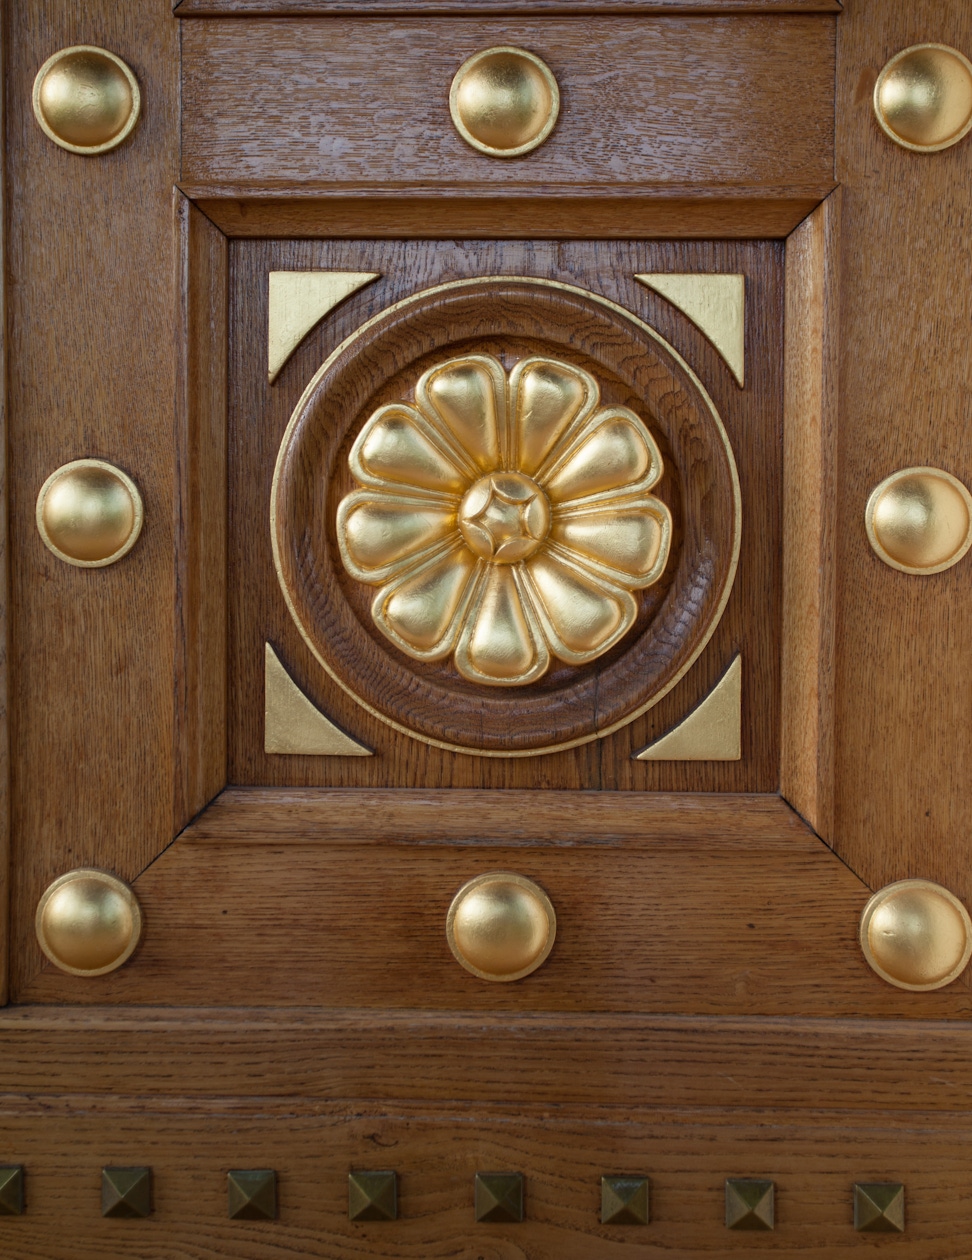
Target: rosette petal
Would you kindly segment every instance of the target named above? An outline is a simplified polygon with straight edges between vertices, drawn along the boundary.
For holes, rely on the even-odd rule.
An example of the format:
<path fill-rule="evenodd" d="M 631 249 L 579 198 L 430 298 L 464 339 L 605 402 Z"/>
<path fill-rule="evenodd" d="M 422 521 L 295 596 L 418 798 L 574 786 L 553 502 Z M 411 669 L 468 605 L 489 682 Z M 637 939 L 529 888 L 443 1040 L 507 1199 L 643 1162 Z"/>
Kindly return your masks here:
<path fill-rule="evenodd" d="M 641 421 L 630 409 L 610 407 L 600 410 L 572 440 L 539 482 L 554 504 L 562 504 L 608 492 L 616 493 L 634 485 L 647 489 L 657 481 L 662 471 L 661 458 L 653 441 Z"/>
<path fill-rule="evenodd" d="M 600 395 L 597 383 L 589 373 L 572 365 L 544 358 L 531 358 L 520 361 L 510 375 L 510 393 L 514 432 L 513 464 L 521 473 L 533 476 L 541 469 L 554 447 L 574 429 L 582 426 L 598 405 Z"/>
<path fill-rule="evenodd" d="M 456 648 L 455 663 L 462 676 L 473 682 L 501 685 L 521 685 L 542 677 L 549 666 L 550 657 L 530 599 L 524 597 L 520 565 L 488 565 L 480 578 L 474 598 Z"/>
<path fill-rule="evenodd" d="M 446 547 L 379 590 L 372 603 L 372 616 L 381 631 L 406 653 L 419 659 L 437 660 L 453 652 L 471 598 L 475 592 L 477 560 L 463 544 L 450 548 Z"/>
<path fill-rule="evenodd" d="M 615 644 L 634 623 L 637 615 L 637 603 L 629 592 L 572 564 L 566 557 L 546 550 L 525 563 L 527 578 L 537 616 L 551 650 L 558 658 L 570 664 L 579 664 L 594 659 Z"/>
<path fill-rule="evenodd" d="M 469 478 L 447 447 L 439 433 L 417 409 L 406 404 L 393 404 L 378 409 L 367 422 L 353 445 L 349 458 L 349 466 L 354 477 L 363 485 L 381 489 L 399 490 L 403 487 L 454 498 L 463 493 Z"/>
<path fill-rule="evenodd" d="M 354 492 L 343 499 L 338 509 L 337 532 L 342 559 L 348 573 L 358 580 L 374 584 L 384 582 L 414 566 L 444 542 L 452 534 L 459 543 L 455 509 L 438 499 L 426 499 L 399 494 L 381 493 L 366 490 Z"/>
<path fill-rule="evenodd" d="M 415 403 L 442 433 L 457 459 L 473 477 L 495 470 L 502 462 L 506 420 L 506 377 L 502 365 L 493 356 L 472 355 L 451 360 L 426 372 L 416 386 Z"/>
<path fill-rule="evenodd" d="M 672 519 L 668 507 L 654 496 L 603 501 L 597 507 L 561 511 L 555 514 L 550 538 L 566 551 L 569 558 L 629 588 L 643 589 L 657 581 L 666 566 L 671 543 Z"/>

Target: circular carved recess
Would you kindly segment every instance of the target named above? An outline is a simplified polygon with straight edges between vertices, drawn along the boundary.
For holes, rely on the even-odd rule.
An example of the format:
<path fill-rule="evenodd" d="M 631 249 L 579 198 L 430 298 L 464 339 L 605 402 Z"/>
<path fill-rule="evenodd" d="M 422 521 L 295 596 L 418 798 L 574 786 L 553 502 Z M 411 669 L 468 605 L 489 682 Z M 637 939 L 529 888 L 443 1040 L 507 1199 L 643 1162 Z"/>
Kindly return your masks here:
<path fill-rule="evenodd" d="M 727 435 L 708 395 L 685 361 L 647 325 L 609 300 L 572 286 L 521 277 L 496 277 L 443 284 L 399 302 L 363 325 L 335 351 L 310 382 L 293 415 L 279 450 L 272 491 L 271 529 L 277 575 L 291 615 L 312 652 L 330 676 L 373 715 L 415 738 L 455 751 L 498 757 L 529 756 L 574 746 L 607 735 L 651 707 L 679 681 L 706 645 L 725 608 L 738 560 L 741 515 L 737 472 Z M 412 405 L 422 377 L 447 360 L 477 357 L 494 360 L 508 377 L 527 359 L 552 359 L 586 373 L 597 382 L 600 408 L 632 411 L 655 443 L 664 471 L 652 491 L 671 519 L 669 556 L 659 579 L 634 595 L 635 610 L 624 634 L 599 658 L 578 664 L 555 659 L 543 675 L 522 686 L 485 686 L 459 674 L 450 656 L 415 659 L 376 627 L 373 607 L 383 595 L 348 573 L 341 557 L 337 519 L 341 502 L 360 489 L 348 466 L 352 450 L 369 420 L 381 409 Z M 468 537 L 477 538 L 478 502 L 463 499 Z M 488 537 L 478 537 L 481 551 L 496 544 Z"/>

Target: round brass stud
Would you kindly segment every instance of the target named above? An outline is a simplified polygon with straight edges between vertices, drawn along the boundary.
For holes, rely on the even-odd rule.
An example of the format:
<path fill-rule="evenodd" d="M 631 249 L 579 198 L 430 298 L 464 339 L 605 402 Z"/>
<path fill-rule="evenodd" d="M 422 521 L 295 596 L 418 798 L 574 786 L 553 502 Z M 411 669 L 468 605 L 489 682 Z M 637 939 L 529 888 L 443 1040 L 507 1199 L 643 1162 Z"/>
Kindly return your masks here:
<path fill-rule="evenodd" d="M 481 51 L 463 63 L 454 78 L 450 94 L 450 110 L 455 127 L 464 140 L 480 152 L 495 157 L 515 157 L 530 152 L 546 140 L 556 123 L 560 107 L 560 93 L 555 77 L 546 64 L 534 54 L 515 47 L 501 46 Z"/>
<path fill-rule="evenodd" d="M 36 506 L 36 525 L 45 544 L 59 559 L 76 566 L 90 568 L 107 566 L 117 561 L 130 551 L 139 537 L 143 523 L 144 511 L 141 496 L 134 482 L 123 472 L 110 464 L 94 459 L 82 459 L 67 464 L 58 469 L 46 480 L 39 493 Z"/>
<path fill-rule="evenodd" d="M 480 978 L 497 982 L 516 981 L 542 966 L 552 949 L 556 933 L 556 913 L 546 893 L 531 880 L 511 872 L 493 872 L 473 878 L 461 888 L 453 900 L 447 916 L 447 938 L 453 953 L 462 966 Z"/>
<path fill-rule="evenodd" d="M 38 940 L 45 954 L 61 970 L 76 976 L 99 976 L 118 969 L 131 955 L 137 946 L 142 928 L 141 910 L 134 894 L 126 883 L 98 869 L 81 868 L 61 876 L 50 885 L 41 898 L 37 908 L 35 923 Z"/>
<path fill-rule="evenodd" d="M 972 496 L 962 482 L 944 470 L 928 467 L 913 467 L 896 472 L 880 483 L 870 495 L 865 512 L 865 526 L 872 549 L 889 566 L 910 574 L 933 574 L 947 569 L 963 558 L 972 544 Z"/>
<path fill-rule="evenodd" d="M 880 126 L 894 142 L 913 151 L 927 153 L 938 152 L 959 142 L 972 130 L 972 63 L 959 51 L 946 45 L 927 43 L 912 46 L 901 51 L 886 64 L 876 82 L 873 98 L 874 110 Z"/>
<path fill-rule="evenodd" d="M 909 879 L 890 884 L 873 895 L 863 911 L 860 926 L 860 944 L 868 963 L 879 976 L 891 984 L 907 990 L 926 991 L 941 988 L 955 980 L 967 966 L 972 956 L 972 920 L 962 902 L 944 887 L 922 879 Z"/>
<path fill-rule="evenodd" d="M 44 133 L 59 146 L 76 154 L 95 155 L 109 151 L 122 143 L 136 126 L 140 114 L 141 98 L 137 80 L 128 66 L 117 55 L 95 46 L 82 45 L 69 47 L 54 54 L 42 66 L 35 78 L 32 97 L 35 116 Z"/>

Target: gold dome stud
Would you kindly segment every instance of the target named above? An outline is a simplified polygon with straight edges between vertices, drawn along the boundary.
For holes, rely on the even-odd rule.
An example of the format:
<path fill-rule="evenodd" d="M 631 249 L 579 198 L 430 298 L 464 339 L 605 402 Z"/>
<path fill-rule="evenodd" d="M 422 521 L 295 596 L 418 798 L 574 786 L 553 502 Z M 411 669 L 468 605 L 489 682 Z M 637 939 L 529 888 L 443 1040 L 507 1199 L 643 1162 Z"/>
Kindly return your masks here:
<path fill-rule="evenodd" d="M 896 143 L 915 152 L 929 153 L 938 152 L 959 142 L 972 130 L 972 62 L 956 49 L 940 44 L 926 43 L 912 46 L 901 51 L 886 64 L 876 82 L 873 98 L 874 111 L 881 128 Z"/>
<path fill-rule="evenodd" d="M 532 151 L 546 140 L 556 123 L 560 106 L 560 93 L 554 74 L 539 57 L 520 48 L 501 45 L 479 52 L 463 63 L 454 78 L 450 94 L 450 110 L 455 127 L 464 140 L 480 152 L 495 157 L 516 157 Z"/>
<path fill-rule="evenodd" d="M 972 544 L 972 496 L 963 483 L 949 473 L 930 467 L 913 467 L 896 472 L 880 483 L 870 495 L 865 512 L 865 526 L 872 549 L 889 566 L 910 574 L 933 574 L 947 569 L 963 558 Z"/>
<path fill-rule="evenodd" d="M 34 81 L 32 100 L 35 117 L 42 130 L 54 143 L 73 153 L 92 156 L 106 152 L 122 144 L 137 124 L 141 106 L 140 92 L 136 78 L 126 63 L 113 53 L 95 46 L 81 45 L 66 48 L 54 54 L 41 67 Z"/>
<path fill-rule="evenodd" d="M 124 882 L 101 870 L 82 868 L 61 876 L 50 885 L 41 898 L 37 908 L 35 923 L 38 940 L 45 954 L 61 970 L 75 976 L 99 976 L 115 970 L 125 963 L 137 946 L 142 928 L 141 910 L 133 892 Z"/>
<path fill-rule="evenodd" d="M 473 878 L 461 888 L 453 900 L 447 916 L 447 939 L 454 955 L 464 968 L 480 978 L 497 982 L 508 982 L 522 978 L 541 966 L 552 949 L 556 933 L 556 913 L 545 892 L 531 880 L 511 872 L 493 872 Z"/>
<path fill-rule="evenodd" d="M 943 886 L 922 879 L 909 879 L 890 884 L 873 895 L 866 905 L 861 918 L 859 938 L 867 962 L 882 979 L 902 989 L 921 991 L 938 989 L 953 982 L 967 966 L 972 956 L 972 921 L 963 903 Z"/>
<path fill-rule="evenodd" d="M 94 459 L 81 459 L 60 467 L 46 480 L 39 493 L 36 508 L 37 527 L 46 546 L 60 559 L 75 566 L 89 568 L 109 566 L 129 552 L 137 540 L 143 524 L 144 511 L 141 496 L 133 481 L 123 472 L 110 464 Z"/>

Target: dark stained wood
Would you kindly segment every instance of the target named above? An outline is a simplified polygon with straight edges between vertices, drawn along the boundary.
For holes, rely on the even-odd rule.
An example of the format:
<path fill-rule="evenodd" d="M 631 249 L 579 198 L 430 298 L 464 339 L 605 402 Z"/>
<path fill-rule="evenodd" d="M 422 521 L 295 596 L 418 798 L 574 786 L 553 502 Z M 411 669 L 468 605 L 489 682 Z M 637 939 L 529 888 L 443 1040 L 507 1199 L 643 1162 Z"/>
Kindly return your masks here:
<path fill-rule="evenodd" d="M 73 1097 L 50 1104 L 47 1099 L 13 1099 L 6 1140 L 28 1167 L 28 1217 L 0 1219 L 0 1238 L 19 1260 L 120 1260 L 163 1252 L 187 1260 L 281 1260 L 285 1257 L 353 1257 L 357 1260 L 522 1260 L 657 1260 L 672 1256 L 690 1260 L 783 1251 L 802 1260 L 836 1260 L 861 1254 L 867 1243 L 854 1230 L 851 1192 L 854 1180 L 900 1180 L 906 1185 L 906 1236 L 876 1240 L 915 1260 L 969 1260 L 972 1211 L 966 1189 L 967 1115 L 902 1116 L 884 1111 L 851 1118 L 838 1112 L 816 1118 L 787 1112 L 747 1111 L 732 1117 L 667 1108 L 657 1113 L 601 1108 L 364 1106 L 329 1101 L 292 1104 L 263 1099 L 243 1108 L 234 1100 L 170 1105 L 149 1096 L 137 1108 Z M 154 1166 L 154 1214 L 146 1221 L 101 1220 L 98 1214 L 100 1166 L 115 1161 Z M 777 1183 L 776 1230 L 771 1235 L 730 1235 L 724 1226 L 724 1181 L 727 1174 L 768 1176 Z M 278 1171 L 280 1219 L 272 1224 L 226 1220 L 226 1171 L 232 1168 L 273 1167 Z M 526 1173 L 525 1220 L 517 1225 L 475 1225 L 471 1206 L 475 1172 L 502 1168 Z M 621 1171 L 651 1175 L 653 1220 L 647 1228 L 601 1227 L 599 1220 L 601 1175 Z M 347 1220 L 347 1172 L 377 1166 L 399 1172 L 399 1221 L 354 1225 Z"/>
<path fill-rule="evenodd" d="M 509 22 L 452 18 L 355 21 L 339 18 L 210 20 L 183 25 L 183 180 L 189 186 L 221 183 L 235 190 L 274 188 L 394 190 L 416 185 L 448 196 L 461 187 L 549 194 L 568 188 L 653 190 L 681 195 L 686 186 L 709 198 L 727 186 L 804 189 L 829 185 L 833 172 L 833 88 L 835 21 L 819 15 L 522 20 L 516 27 L 516 42 L 545 58 L 563 93 L 560 121 L 545 146 L 521 159 L 501 161 L 477 153 L 455 132 L 448 109 L 448 88 L 461 62 L 475 52 L 511 39 Z"/>
<path fill-rule="evenodd" d="M 868 1110 L 951 1112 L 972 1110 L 972 1060 L 967 1027 L 963 1023 L 889 1019 L 778 1018 L 397 1011 L 350 1009 L 304 1010 L 223 1006 L 219 1009 L 93 1007 L 11 1007 L 0 1013 L 0 1048 L 6 1092 L 134 1096 L 143 1093 L 171 1098 L 208 1096 L 291 1099 L 462 1099 L 467 1101 L 661 1108 L 847 1110 L 850 1130 Z"/>
<path fill-rule="evenodd" d="M 845 212 L 841 232 L 841 315 L 840 474 L 836 539 L 838 613 L 835 661 L 837 748 L 834 844 L 848 863 L 875 887 L 908 875 L 940 880 L 968 903 L 972 902 L 972 867 L 968 859 L 972 820 L 972 726 L 972 619 L 962 613 L 972 589 L 972 560 L 934 576 L 913 577 L 885 567 L 868 546 L 862 518 L 871 489 L 892 471 L 915 465 L 937 465 L 972 486 L 972 427 L 968 424 L 972 373 L 972 293 L 966 272 L 972 145 L 966 142 L 929 159 L 891 144 L 872 118 L 871 95 L 876 74 L 890 54 L 929 37 L 965 50 L 972 48 L 972 8 L 966 5 L 853 4 L 844 15 L 837 86 L 839 130 L 838 175 L 844 187 Z"/>
<path fill-rule="evenodd" d="M 174 833 L 178 831 L 220 791 L 226 782 L 226 447 L 228 307 L 228 244 L 222 233 L 179 192 L 175 195 L 180 269 L 181 357 L 176 442 L 176 554 L 175 772 Z"/>
<path fill-rule="evenodd" d="M 833 194 L 786 242 L 786 313 L 784 419 L 784 529 L 782 675 L 781 790 L 785 798 L 822 836 L 833 836 L 834 757 L 835 527 L 837 496 L 837 419 L 839 340 L 838 314 L 839 286 L 838 268 L 840 193 Z"/>
<path fill-rule="evenodd" d="M 43 961 L 33 933 L 34 907 L 45 885 L 66 869 L 92 863 L 133 879 L 173 837 L 173 408 L 175 392 L 175 269 L 172 251 L 172 191 L 178 154 L 177 27 L 165 5 L 79 6 L 66 0 L 39 0 L 8 14 L 6 170 L 13 189 L 6 223 L 8 274 L 16 278 L 7 294 L 12 635 L 10 644 L 14 886 L 13 969 L 23 980 Z M 30 109 L 32 81 L 43 61 L 58 47 L 95 41 L 106 45 L 132 65 L 147 100 L 143 118 L 132 138 L 119 149 L 94 160 L 63 151 L 43 136 Z M 84 456 L 104 458 L 131 474 L 145 499 L 145 526 L 135 550 L 106 569 L 82 570 L 59 561 L 42 544 L 34 522 L 36 495 L 47 476 L 65 462 Z"/>
<path fill-rule="evenodd" d="M 133 961 L 116 974 L 78 984 L 49 968 L 21 993 L 24 1001 L 279 1005 L 529 1012 L 567 1011 L 969 1018 L 972 998 L 961 984 L 932 994 L 903 993 L 883 983 L 867 968 L 857 942 L 857 925 L 870 891 L 777 800 L 770 809 L 756 800 L 753 832 L 723 819 L 730 812 L 745 820 L 747 799 L 722 798 L 694 809 L 677 800 L 600 795 L 641 824 L 637 840 L 611 834 L 607 805 L 584 794 L 563 794 L 548 808 L 545 793 L 460 794 L 456 831 L 478 811 L 473 835 L 448 836 L 452 792 L 417 793 L 417 811 L 402 839 L 388 839 L 403 828 L 385 820 L 412 798 L 412 793 L 345 793 L 349 800 L 333 804 L 339 832 L 331 837 L 328 818 L 336 794 L 308 794 L 307 807 L 296 809 L 296 844 L 280 837 L 296 794 L 287 792 L 275 802 L 264 792 L 250 805 L 236 792 L 215 844 L 206 838 L 204 815 L 135 884 L 148 927 Z M 457 965 L 445 941 L 445 918 L 452 897 L 469 877 L 492 870 L 513 870 L 537 881 L 548 893 L 559 917 L 555 949 L 542 969 L 517 984 L 488 984 Z M 232 840 L 232 817 L 253 810 L 272 819 L 268 834 L 251 828 L 244 842 Z M 560 843 L 523 843 L 534 809 L 545 832 L 562 825 Z M 431 806 L 445 819 L 424 842 L 414 831 Z M 316 839 L 307 839 L 308 808 L 317 820 Z M 349 836 L 346 819 L 357 812 L 359 836 Z M 378 799 L 377 820 L 370 823 L 371 804 Z"/>
<path fill-rule="evenodd" d="M 608 14 L 627 15 L 643 13 L 654 16 L 683 13 L 712 14 L 841 12 L 840 0 L 460 0 L 284 0 L 177 0 L 174 9 L 178 17 L 214 16 L 234 14 L 278 16 L 327 14 L 354 15 L 373 17 L 423 14 L 465 16 L 473 13 L 491 15 L 545 15 Z"/>
<path fill-rule="evenodd" d="M 717 791 L 777 791 L 779 781 L 780 494 L 783 288 L 781 248 L 773 243 L 459 243 L 323 242 L 271 243 L 240 240 L 232 244 L 230 459 L 230 782 L 298 786 L 553 787 Z M 479 758 L 442 751 L 403 736 L 368 714 L 332 681 L 311 654 L 288 614 L 274 571 L 267 521 L 273 465 L 290 414 L 317 368 L 351 331 L 399 297 L 457 278 L 505 273 L 544 277 L 596 290 L 647 320 L 696 368 L 726 423 L 740 472 L 744 519 L 740 571 L 724 617 L 703 655 L 677 687 L 644 715 L 607 738 L 565 753 L 512 761 Z M 655 271 L 742 271 L 747 277 L 748 360 L 746 389 L 741 391 L 723 360 L 684 315 L 633 279 L 637 273 Z M 271 269 L 380 271 L 382 277 L 345 302 L 307 337 L 271 387 L 266 380 L 266 275 Z M 672 726 L 707 694 L 738 650 L 743 654 L 746 725 L 744 760 L 726 763 L 637 763 L 630 756 Z M 373 758 L 311 758 L 268 756 L 263 751 L 263 653 L 269 640 L 306 694 L 334 721 L 378 755 Z"/>
<path fill-rule="evenodd" d="M 0 1008 L 7 1003 L 9 991 L 9 935 L 11 900 L 10 822 L 11 806 L 9 718 L 10 688 L 9 667 L 10 625 L 9 538 L 8 441 L 8 333 L 7 310 L 8 268 L 8 240 L 5 228 L 0 234 L 0 520 L 5 524 L 0 530 Z M 7 221 L 7 183 L 5 170 L 0 170 L 0 211 L 4 225 Z M 6 80 L 7 36 L 6 28 L 0 24 L 0 71 Z M 0 134 L 6 134 L 6 104 L 0 92 Z"/>
<path fill-rule="evenodd" d="M 416 239 L 441 238 L 625 239 L 666 238 L 784 238 L 828 195 L 833 186 L 830 182 L 815 187 L 781 188 L 773 192 L 764 188 L 721 188 L 711 195 L 702 189 L 693 196 L 651 193 L 639 188 L 624 190 L 623 195 L 603 196 L 594 188 L 585 195 L 481 195 L 487 190 L 450 189 L 447 199 L 419 190 L 405 190 L 395 197 L 369 192 L 306 195 L 195 184 L 185 184 L 185 191 L 228 236 L 292 238 L 324 237 Z"/>

